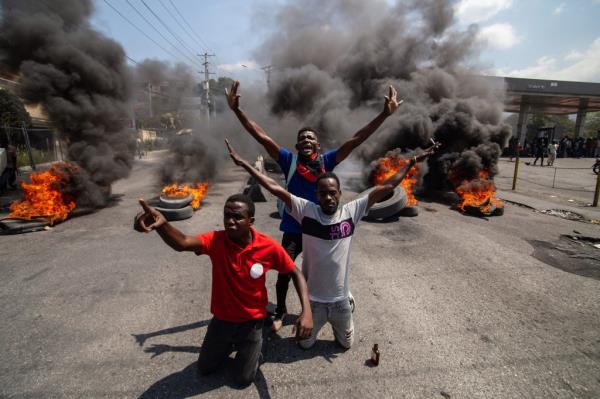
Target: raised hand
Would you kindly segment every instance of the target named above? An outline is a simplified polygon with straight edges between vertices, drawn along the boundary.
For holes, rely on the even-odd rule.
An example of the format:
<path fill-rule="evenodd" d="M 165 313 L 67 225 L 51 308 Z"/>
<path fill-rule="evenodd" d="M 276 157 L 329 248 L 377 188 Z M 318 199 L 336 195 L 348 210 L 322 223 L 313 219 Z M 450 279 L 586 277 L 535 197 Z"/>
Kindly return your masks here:
<path fill-rule="evenodd" d="M 134 227 L 136 231 L 145 232 L 149 232 L 162 226 L 166 221 L 163 215 L 155 209 L 148 206 L 144 199 L 140 199 L 139 202 L 143 209 L 143 212 L 139 213 L 135 218 Z"/>
<path fill-rule="evenodd" d="M 395 112 L 403 102 L 403 100 L 398 101 L 397 98 L 397 93 L 394 87 L 390 85 L 389 88 L 389 92 L 388 96 L 385 96 L 384 113 L 389 116 Z"/>
<path fill-rule="evenodd" d="M 225 143 L 227 147 L 230 156 L 234 163 L 238 166 L 242 166 L 243 160 L 239 155 L 233 148 L 228 140 L 229 139 L 225 139 Z"/>
<path fill-rule="evenodd" d="M 231 92 L 228 92 L 227 88 L 225 88 L 225 94 L 229 107 L 233 110 L 237 110 L 239 107 L 239 101 L 240 95 L 238 94 L 237 93 L 239 85 L 239 81 L 235 80 L 237 81 L 233 81 L 231 88 Z"/>
<path fill-rule="evenodd" d="M 438 149 L 441 145 L 442 144 L 438 142 L 434 142 L 434 144 L 426 149 L 425 148 L 424 152 L 417 156 L 415 156 L 415 160 L 416 162 L 420 162 L 422 161 L 434 153 L 436 149 Z"/>

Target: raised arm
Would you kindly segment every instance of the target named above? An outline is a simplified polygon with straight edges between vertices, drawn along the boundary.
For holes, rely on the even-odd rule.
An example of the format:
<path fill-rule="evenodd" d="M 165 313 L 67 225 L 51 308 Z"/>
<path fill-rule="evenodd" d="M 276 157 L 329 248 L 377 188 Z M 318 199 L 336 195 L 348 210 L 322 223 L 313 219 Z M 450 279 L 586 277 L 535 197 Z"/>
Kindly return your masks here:
<path fill-rule="evenodd" d="M 166 221 L 163 215 L 155 209 L 148 206 L 144 199 L 138 200 L 144 211 L 136 216 L 134 226 L 135 230 L 147 233 L 156 230 L 165 243 L 177 251 L 193 251 L 199 253 L 203 253 L 203 247 L 201 242 L 195 237 L 186 235 Z"/>
<path fill-rule="evenodd" d="M 230 156 L 235 164 L 242 167 L 260 184 L 277 197 L 283 201 L 288 208 L 291 208 L 291 194 L 279 185 L 271 178 L 261 173 L 246 161 L 240 157 L 230 144 L 226 138 L 225 141 Z"/>
<path fill-rule="evenodd" d="M 390 85 L 389 90 L 389 95 L 385 97 L 384 107 L 381 113 L 376 116 L 373 120 L 358 131 L 354 135 L 351 139 L 347 141 L 338 148 L 336 155 L 336 163 L 340 163 L 349 156 L 352 151 L 367 139 L 378 129 L 388 116 L 389 116 L 402 104 L 403 100 L 397 101 L 397 93 L 394 87 Z"/>
<path fill-rule="evenodd" d="M 418 162 L 422 161 L 432 154 L 439 146 L 438 142 L 432 146 L 428 148 L 421 154 L 417 156 L 413 156 L 404 170 L 401 170 L 389 178 L 380 185 L 376 186 L 368 195 L 368 209 L 374 204 L 381 201 L 393 191 L 402 181 L 406 176 L 411 168 Z"/>
<path fill-rule="evenodd" d="M 278 162 L 280 146 L 254 121 L 247 117 L 239 107 L 239 100 L 240 96 L 238 93 L 239 81 L 233 81 L 230 93 L 225 88 L 225 94 L 228 104 L 246 130 L 250 133 L 255 140 L 264 147 L 268 154 L 276 161 Z"/>

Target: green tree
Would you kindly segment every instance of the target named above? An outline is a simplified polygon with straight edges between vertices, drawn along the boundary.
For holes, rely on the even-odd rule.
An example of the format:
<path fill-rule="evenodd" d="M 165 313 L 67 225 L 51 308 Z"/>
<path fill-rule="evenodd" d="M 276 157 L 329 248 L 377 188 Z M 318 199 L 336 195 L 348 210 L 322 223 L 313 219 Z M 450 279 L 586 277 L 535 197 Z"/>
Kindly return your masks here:
<path fill-rule="evenodd" d="M 31 125 L 31 118 L 20 99 L 15 95 L 7 90 L 0 89 L 0 122 L 3 126 L 7 125 L 13 127 L 20 127 L 23 122 L 27 128 Z"/>
<path fill-rule="evenodd" d="M 545 127 L 554 127 L 556 136 L 554 137 L 559 137 L 565 135 L 569 135 L 573 136 L 575 124 L 573 120 L 569 119 L 568 115 L 533 114 L 528 121 L 527 126 L 527 137 L 530 139 L 537 137 L 538 129 Z"/>
<path fill-rule="evenodd" d="M 600 112 L 595 112 L 591 113 L 587 113 L 584 126 L 584 131 L 583 135 L 586 137 L 597 138 L 600 131 Z"/>
<path fill-rule="evenodd" d="M 219 77 L 217 80 L 213 79 L 209 80 L 210 91 L 212 96 L 221 96 L 224 94 L 224 90 L 226 87 L 229 91 L 234 80 L 228 77 Z M 204 82 L 202 82 L 197 84 L 196 90 L 196 94 L 200 96 L 205 96 L 205 89 Z"/>

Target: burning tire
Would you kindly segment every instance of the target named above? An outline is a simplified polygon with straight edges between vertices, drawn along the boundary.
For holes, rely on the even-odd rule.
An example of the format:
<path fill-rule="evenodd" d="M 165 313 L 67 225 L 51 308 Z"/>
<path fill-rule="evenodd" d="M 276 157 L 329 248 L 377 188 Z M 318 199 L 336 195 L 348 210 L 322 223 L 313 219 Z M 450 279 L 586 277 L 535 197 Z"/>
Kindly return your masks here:
<path fill-rule="evenodd" d="M 418 208 L 415 206 L 410 206 L 403 208 L 397 215 L 397 216 L 408 217 L 414 217 L 418 216 Z"/>
<path fill-rule="evenodd" d="M 190 205 L 177 209 L 172 209 L 160 207 L 155 207 L 156 210 L 163 214 L 163 215 L 167 221 L 172 221 L 181 220 L 189 218 L 193 216 L 194 210 Z"/>
<path fill-rule="evenodd" d="M 492 205 L 488 210 L 484 211 L 482 207 L 472 206 L 464 206 L 464 213 L 473 216 L 481 217 L 498 216 L 502 216 L 504 213 L 504 207 L 499 207 Z"/>
<path fill-rule="evenodd" d="M 185 207 L 190 204 L 193 199 L 193 195 L 189 194 L 188 196 L 184 197 L 166 197 L 161 195 L 159 198 L 159 207 L 167 209 L 179 209 Z"/>
<path fill-rule="evenodd" d="M 394 190 L 391 196 L 378 203 L 375 203 L 364 217 L 365 220 L 370 220 L 385 219 L 393 217 L 406 207 L 408 199 L 405 190 L 401 186 L 397 186 Z M 359 197 L 366 195 L 375 188 L 373 187 L 359 194 Z"/>

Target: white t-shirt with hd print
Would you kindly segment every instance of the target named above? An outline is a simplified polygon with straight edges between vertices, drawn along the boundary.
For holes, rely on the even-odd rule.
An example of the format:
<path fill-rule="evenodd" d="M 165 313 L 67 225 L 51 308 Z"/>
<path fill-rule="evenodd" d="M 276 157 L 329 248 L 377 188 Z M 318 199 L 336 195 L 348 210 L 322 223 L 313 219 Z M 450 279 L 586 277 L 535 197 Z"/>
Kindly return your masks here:
<path fill-rule="evenodd" d="M 307 282 L 310 300 L 329 303 L 343 300 L 347 298 L 349 293 L 348 280 L 350 256 L 350 246 L 356 225 L 367 212 L 368 196 L 364 196 L 339 207 L 333 215 L 326 215 L 317 204 L 295 196 L 291 194 L 291 209 L 286 208 L 287 212 L 300 223 L 302 229 L 303 261 L 302 270 Z"/>

